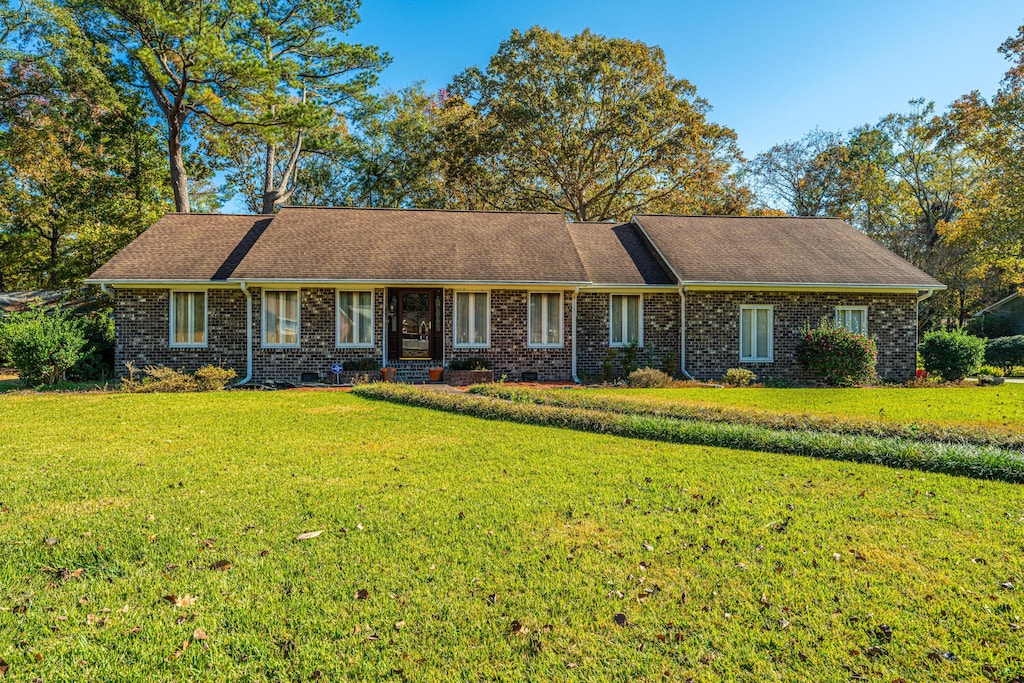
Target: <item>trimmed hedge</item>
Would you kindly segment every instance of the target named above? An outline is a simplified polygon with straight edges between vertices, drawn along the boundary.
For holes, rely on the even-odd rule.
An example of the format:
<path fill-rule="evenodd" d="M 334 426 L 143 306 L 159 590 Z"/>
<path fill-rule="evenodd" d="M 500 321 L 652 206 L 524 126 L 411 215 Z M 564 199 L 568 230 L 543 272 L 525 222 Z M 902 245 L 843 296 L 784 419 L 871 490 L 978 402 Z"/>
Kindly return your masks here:
<path fill-rule="evenodd" d="M 396 384 L 375 384 L 357 387 L 352 391 L 358 396 L 482 418 L 666 442 L 798 455 L 882 465 L 1020 483 L 1024 483 L 1024 454 L 985 446 L 948 444 L 805 430 L 777 430 L 751 425 L 685 420 L 575 408 L 567 408 L 531 403 L 517 403 L 488 396 L 437 391 Z"/>
<path fill-rule="evenodd" d="M 771 429 L 827 431 L 844 434 L 957 444 L 971 444 L 1024 450 L 1024 434 L 958 426 L 948 426 L 932 423 L 899 423 L 862 418 L 803 414 L 790 414 L 754 409 L 677 401 L 670 404 L 654 405 L 642 399 L 591 394 L 585 390 L 570 389 L 550 390 L 519 388 L 497 385 L 478 385 L 469 388 L 469 392 L 522 403 L 532 403 L 562 407 L 590 409 L 629 414 L 639 414 L 674 419 L 753 425 Z"/>
<path fill-rule="evenodd" d="M 930 373 L 939 375 L 946 381 L 958 381 L 969 375 L 974 374 L 984 361 L 986 343 L 984 339 L 967 334 L 959 330 L 938 330 L 926 334 L 919 347 L 925 369 Z"/>
<path fill-rule="evenodd" d="M 987 343 L 985 351 L 985 363 L 1003 368 L 1005 374 L 1009 374 L 1014 366 L 1024 365 L 1024 335 L 1018 335 L 991 339 Z"/>

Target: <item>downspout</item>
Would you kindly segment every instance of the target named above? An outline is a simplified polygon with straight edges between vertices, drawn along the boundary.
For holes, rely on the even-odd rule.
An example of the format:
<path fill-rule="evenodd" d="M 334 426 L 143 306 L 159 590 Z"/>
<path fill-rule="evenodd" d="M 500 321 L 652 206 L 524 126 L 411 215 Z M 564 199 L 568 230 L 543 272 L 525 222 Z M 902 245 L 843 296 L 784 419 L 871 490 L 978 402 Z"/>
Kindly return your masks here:
<path fill-rule="evenodd" d="M 112 299 L 116 298 L 115 297 L 113 289 L 106 283 L 101 283 L 100 288 L 103 293 L 104 294 Z"/>
<path fill-rule="evenodd" d="M 574 383 L 581 384 L 577 372 L 577 300 L 580 289 L 578 285 L 574 290 L 572 304 L 572 327 L 571 372 Z"/>
<path fill-rule="evenodd" d="M 917 297 L 917 303 L 919 304 L 933 295 L 935 290 L 933 289 L 928 289 L 925 293 Z"/>
<path fill-rule="evenodd" d="M 251 381 L 253 373 L 253 345 L 252 322 L 253 315 L 252 306 L 252 296 L 245 282 L 241 282 L 240 287 L 246 298 L 246 317 L 247 323 L 246 346 L 246 374 L 244 378 L 235 384 L 241 386 Z"/>
<path fill-rule="evenodd" d="M 681 302 L 680 316 L 681 326 L 681 330 L 680 335 L 681 339 L 680 352 L 680 370 L 687 379 L 693 380 L 692 376 L 686 369 L 686 311 L 685 286 L 679 286 L 679 294 Z"/>

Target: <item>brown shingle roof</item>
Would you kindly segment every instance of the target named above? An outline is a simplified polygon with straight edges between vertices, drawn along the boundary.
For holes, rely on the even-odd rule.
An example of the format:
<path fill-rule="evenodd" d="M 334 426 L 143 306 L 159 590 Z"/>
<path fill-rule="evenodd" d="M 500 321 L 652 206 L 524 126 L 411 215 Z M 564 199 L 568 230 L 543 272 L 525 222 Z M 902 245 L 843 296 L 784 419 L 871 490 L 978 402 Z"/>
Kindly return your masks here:
<path fill-rule="evenodd" d="M 634 224 L 584 223 L 568 223 L 568 229 L 586 269 L 589 281 L 595 284 L 616 285 L 675 285 L 675 279 L 662 265 Z"/>
<path fill-rule="evenodd" d="M 89 277 L 87 281 L 150 280 L 195 281 L 222 280 L 228 277 L 272 219 L 267 216 L 175 213 L 164 216 Z"/>
<path fill-rule="evenodd" d="M 516 213 L 465 211 L 284 207 L 235 271 L 232 278 L 266 279 L 387 281 L 585 283 L 587 274 L 571 239 L 563 217 L 555 213 Z"/>
<path fill-rule="evenodd" d="M 734 283 L 863 285 L 932 288 L 942 287 L 941 283 L 884 248 L 876 242 L 840 219 L 826 218 L 678 216 L 649 216 L 634 217 L 670 266 L 684 283 Z"/>

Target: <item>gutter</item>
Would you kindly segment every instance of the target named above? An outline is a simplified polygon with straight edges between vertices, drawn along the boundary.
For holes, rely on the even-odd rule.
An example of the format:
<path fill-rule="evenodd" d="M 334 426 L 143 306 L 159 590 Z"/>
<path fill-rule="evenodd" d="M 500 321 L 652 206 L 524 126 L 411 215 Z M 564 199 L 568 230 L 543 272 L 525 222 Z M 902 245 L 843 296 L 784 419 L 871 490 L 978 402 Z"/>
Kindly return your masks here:
<path fill-rule="evenodd" d="M 690 373 L 686 369 L 686 309 L 685 286 L 680 286 L 678 290 L 681 301 L 680 319 L 681 323 L 680 338 L 681 336 L 680 347 L 680 370 L 685 377 L 690 380 L 694 379 Z"/>
<path fill-rule="evenodd" d="M 247 328 L 246 333 L 246 374 L 244 378 L 238 382 L 235 386 L 241 386 L 251 381 L 253 373 L 253 345 L 252 322 L 253 318 L 252 301 L 252 296 L 245 282 L 239 282 L 241 290 L 245 295 L 247 300 L 246 311 Z"/>
<path fill-rule="evenodd" d="M 572 330 L 571 373 L 574 383 L 580 384 L 580 380 L 577 373 L 577 301 L 580 288 L 578 285 L 574 290 L 572 304 Z"/>

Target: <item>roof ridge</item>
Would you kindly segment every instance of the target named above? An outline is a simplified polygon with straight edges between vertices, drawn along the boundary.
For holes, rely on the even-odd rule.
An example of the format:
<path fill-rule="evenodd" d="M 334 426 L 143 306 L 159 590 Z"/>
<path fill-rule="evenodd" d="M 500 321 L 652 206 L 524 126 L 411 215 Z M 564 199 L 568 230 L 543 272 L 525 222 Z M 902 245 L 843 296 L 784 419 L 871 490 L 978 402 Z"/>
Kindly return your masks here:
<path fill-rule="evenodd" d="M 281 207 L 282 211 L 288 209 L 344 210 L 386 211 L 407 212 L 467 213 L 498 214 L 565 216 L 562 212 L 550 211 L 528 211 L 506 210 L 476 209 L 451 209 L 420 207 L 405 208 L 399 207 L 372 207 L 350 206 L 324 206 L 302 205 L 290 205 Z"/>
<path fill-rule="evenodd" d="M 833 216 L 792 216 L 788 215 L 782 216 L 769 215 L 761 216 L 747 215 L 743 216 L 712 214 L 663 214 L 635 214 L 633 218 L 654 217 L 683 218 L 708 218 L 731 219 L 756 219 L 760 220 L 771 219 L 790 219 L 813 220 L 837 220 L 845 222 L 844 218 Z"/>

